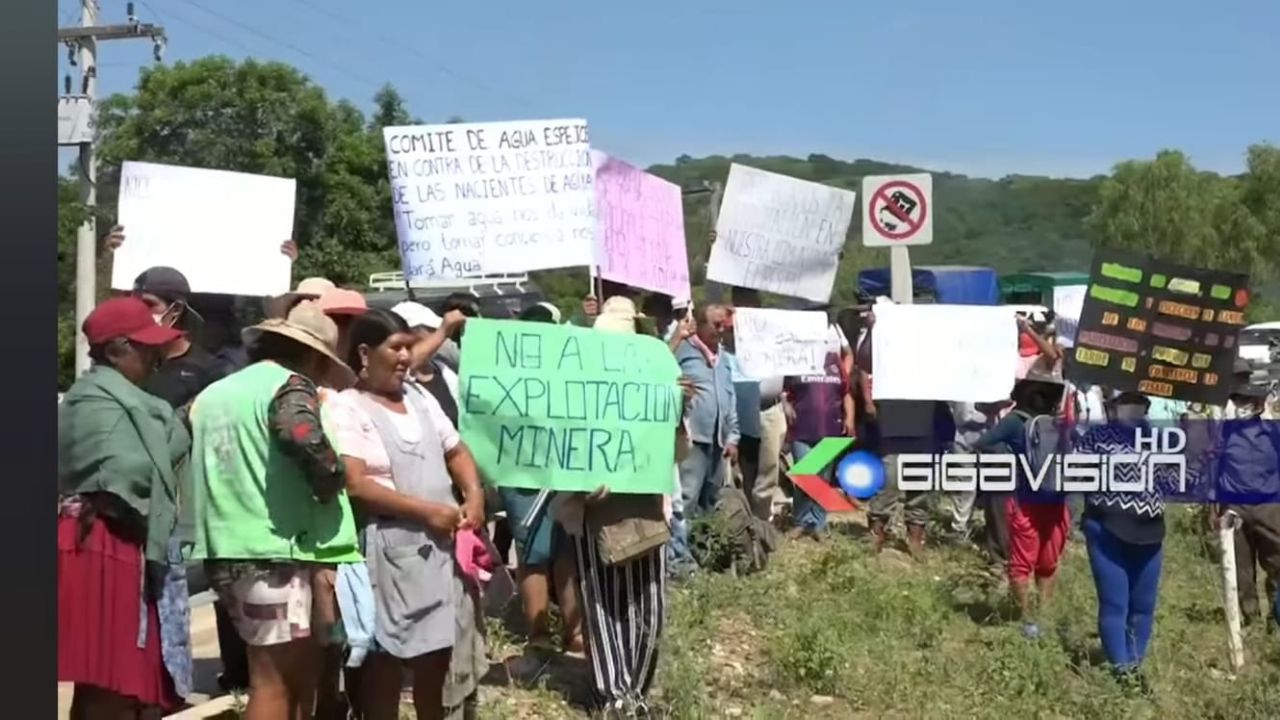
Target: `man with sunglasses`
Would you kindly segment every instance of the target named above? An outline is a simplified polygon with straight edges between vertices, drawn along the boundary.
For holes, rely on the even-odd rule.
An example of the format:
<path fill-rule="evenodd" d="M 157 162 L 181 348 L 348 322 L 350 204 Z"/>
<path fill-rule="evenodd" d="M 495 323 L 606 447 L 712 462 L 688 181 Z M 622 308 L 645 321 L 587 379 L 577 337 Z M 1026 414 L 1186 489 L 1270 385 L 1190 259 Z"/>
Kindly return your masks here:
<path fill-rule="evenodd" d="M 144 387 L 148 392 L 165 400 L 176 408 L 184 407 L 209 385 L 221 377 L 220 363 L 202 347 L 191 339 L 202 323 L 202 318 L 189 306 L 190 286 L 184 275 L 176 269 L 161 266 L 147 269 L 135 281 L 132 294 L 147 304 L 158 325 L 185 331 L 184 335 L 166 347 L 163 362 Z"/>

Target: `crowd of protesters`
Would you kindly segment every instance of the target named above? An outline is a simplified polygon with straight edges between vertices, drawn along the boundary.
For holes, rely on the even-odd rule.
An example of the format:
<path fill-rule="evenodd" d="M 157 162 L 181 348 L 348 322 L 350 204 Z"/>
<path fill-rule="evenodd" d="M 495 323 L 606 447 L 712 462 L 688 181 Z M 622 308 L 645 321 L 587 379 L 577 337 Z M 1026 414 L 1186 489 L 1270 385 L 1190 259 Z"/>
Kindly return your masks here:
<path fill-rule="evenodd" d="M 459 375 L 467 321 L 482 315 L 479 298 L 459 292 L 435 309 L 409 300 L 390 309 L 370 308 L 361 294 L 316 277 L 269 301 L 206 297 L 199 313 L 186 280 L 176 269 L 157 267 L 140 274 L 133 290 L 99 304 L 82 326 L 94 364 L 59 401 L 59 680 L 76 683 L 73 717 L 123 717 L 178 708 L 193 689 L 186 564 L 201 561 L 215 593 L 224 689 L 247 689 L 249 720 L 322 717 L 397 718 L 407 676 L 418 718 L 475 718 L 480 681 L 488 671 L 483 593 L 493 575 L 512 563 L 531 652 L 584 655 L 600 710 L 626 717 L 644 715 L 665 623 L 668 584 L 707 570 L 697 546 L 699 520 L 721 510 L 724 493 L 740 489 L 753 522 L 785 526 L 793 540 L 822 542 L 829 532 L 826 509 L 786 480 L 785 463 L 800 460 L 825 437 L 845 436 L 881 457 L 889 477 L 867 506 L 872 549 L 882 552 L 901 513 L 910 555 L 926 554 L 932 497 L 898 490 L 896 457 L 908 453 L 1004 451 L 1027 456 L 1073 447 L 1082 452 L 1122 454 L 1134 451 L 1133 428 L 1151 421 L 1152 400 L 1137 393 L 1075 387 L 1062 380 L 1063 351 L 1050 325 L 1019 317 L 1019 376 L 1010 397 L 977 404 L 872 399 L 872 305 L 831 314 L 823 372 L 808 376 L 755 379 L 743 375 L 735 354 L 734 309 L 760 305 L 758 294 L 736 288 L 731 302 L 672 307 L 671 299 L 616 287 L 586 298 L 567 321 L 603 332 L 651 334 L 668 344 L 680 369 L 685 409 L 674 432 L 676 447 L 670 495 L 611 495 L 604 477 L 594 493 L 553 493 L 499 487 L 482 476 L 459 431 Z M 952 534 L 967 538 L 976 508 L 985 517 L 983 547 L 1017 603 L 1026 636 L 1039 637 L 1037 615 L 1052 597 L 1058 564 L 1075 524 L 1081 528 L 1097 592 L 1099 637 L 1117 676 L 1137 684 L 1153 627 L 1165 527 L 1162 495 L 1094 493 L 1081 506 L 1051 489 L 1033 490 L 1022 480 L 1011 495 L 948 495 Z M 1265 393 L 1242 381 L 1231 398 L 1220 463 L 1242 498 L 1256 485 L 1279 482 L 1280 441 L 1263 425 Z M 1248 617 L 1259 616 L 1253 560 L 1264 568 L 1269 598 L 1280 622 L 1280 505 L 1249 503 L 1224 506 L 1240 516 L 1241 602 Z M 524 322 L 561 323 L 561 309 L 539 302 L 515 316 Z M 612 522 L 627 544 L 586 529 Z M 1182 407 L 1167 411 L 1182 419 L 1204 409 Z"/>

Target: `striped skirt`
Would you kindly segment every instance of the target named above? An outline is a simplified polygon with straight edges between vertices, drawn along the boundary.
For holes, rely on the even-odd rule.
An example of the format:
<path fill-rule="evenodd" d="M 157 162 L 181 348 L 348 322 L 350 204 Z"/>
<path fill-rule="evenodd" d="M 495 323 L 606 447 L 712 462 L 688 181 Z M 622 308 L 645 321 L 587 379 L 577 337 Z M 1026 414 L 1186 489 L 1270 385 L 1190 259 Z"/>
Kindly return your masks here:
<path fill-rule="evenodd" d="M 601 707 L 632 711 L 645 707 L 644 699 L 654 679 L 658 658 L 659 643 L 665 619 L 665 545 L 628 562 L 612 566 L 605 564 L 598 553 L 595 537 L 587 534 L 573 539 L 584 618 L 587 650 L 596 698 Z"/>

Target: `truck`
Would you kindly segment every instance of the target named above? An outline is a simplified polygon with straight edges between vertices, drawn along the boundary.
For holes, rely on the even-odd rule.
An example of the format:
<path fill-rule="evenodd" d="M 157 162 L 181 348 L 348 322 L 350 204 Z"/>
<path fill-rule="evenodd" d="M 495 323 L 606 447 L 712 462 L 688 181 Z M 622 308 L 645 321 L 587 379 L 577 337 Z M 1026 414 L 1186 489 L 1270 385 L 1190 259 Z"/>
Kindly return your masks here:
<path fill-rule="evenodd" d="M 439 313 L 444 302 L 449 295 L 459 292 L 471 293 L 479 298 L 482 316 L 493 318 L 512 318 L 530 306 L 546 300 L 543 290 L 525 274 L 505 274 L 445 280 L 422 281 L 408 284 L 402 271 L 389 271 L 371 274 L 364 296 L 370 307 L 392 308 L 398 303 L 411 300 L 427 306 Z"/>

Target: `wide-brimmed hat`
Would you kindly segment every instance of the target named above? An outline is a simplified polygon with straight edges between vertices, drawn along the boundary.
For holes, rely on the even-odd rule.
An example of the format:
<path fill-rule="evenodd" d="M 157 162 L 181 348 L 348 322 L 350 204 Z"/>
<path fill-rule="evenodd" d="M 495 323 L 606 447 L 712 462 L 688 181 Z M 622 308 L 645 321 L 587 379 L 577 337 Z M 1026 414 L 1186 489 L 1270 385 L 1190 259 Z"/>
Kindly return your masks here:
<path fill-rule="evenodd" d="M 267 313 L 269 317 L 284 317 L 300 302 L 308 300 L 317 301 L 321 296 L 337 287 L 332 281 L 322 277 L 311 277 L 300 281 L 294 290 L 287 292 L 282 295 L 268 298 L 267 303 Z"/>
<path fill-rule="evenodd" d="M 272 318 L 243 331 L 242 337 L 246 345 L 253 345 L 266 332 L 290 339 L 322 355 L 332 364 L 335 371 L 346 384 L 354 383 L 356 376 L 350 368 L 337 354 L 338 328 L 335 322 L 323 312 L 316 302 L 302 302 L 292 308 L 285 319 Z"/>
<path fill-rule="evenodd" d="M 615 332 L 635 333 L 635 320 L 639 316 L 634 303 L 631 299 L 624 296 L 612 296 L 601 307 L 600 312 L 594 322 L 593 327 L 597 329 Z"/>

